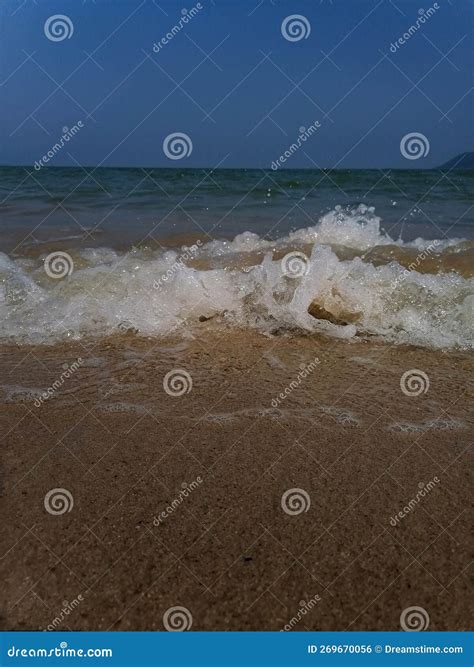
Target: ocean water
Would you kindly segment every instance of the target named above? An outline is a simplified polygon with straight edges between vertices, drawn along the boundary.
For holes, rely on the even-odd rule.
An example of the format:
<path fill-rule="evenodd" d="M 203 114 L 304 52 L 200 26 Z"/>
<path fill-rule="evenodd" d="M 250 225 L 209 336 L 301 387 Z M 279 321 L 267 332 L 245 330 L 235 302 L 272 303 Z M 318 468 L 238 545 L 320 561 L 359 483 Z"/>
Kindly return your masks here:
<path fill-rule="evenodd" d="M 30 343 L 50 343 L 58 340 L 103 336 L 125 331 L 151 336 L 194 335 L 206 326 L 254 328 L 267 335 L 321 334 L 349 340 L 373 338 L 434 348 L 465 349 L 472 345 L 473 289 L 474 172 L 413 171 L 203 170 L 45 168 L 41 169 L 0 168 L 1 233 L 0 242 L 0 340 Z"/>
<path fill-rule="evenodd" d="M 409 170 L 404 171 L 354 170 L 327 171 L 311 170 L 254 170 L 232 169 L 210 170 L 188 169 L 120 169 L 44 168 L 40 170 L 0 167 L 1 236 L 0 250 L 18 249 L 18 244 L 25 245 L 69 235 L 78 237 L 79 244 L 118 246 L 147 243 L 174 235 L 191 233 L 204 238 L 231 238 L 240 233 L 249 231 L 274 239 L 317 222 L 321 216 L 339 206 L 353 208 L 361 204 L 373 207 L 385 230 L 396 240 L 402 233 L 403 239 L 457 237 L 472 238 L 474 230 L 474 171 L 452 172 Z"/>

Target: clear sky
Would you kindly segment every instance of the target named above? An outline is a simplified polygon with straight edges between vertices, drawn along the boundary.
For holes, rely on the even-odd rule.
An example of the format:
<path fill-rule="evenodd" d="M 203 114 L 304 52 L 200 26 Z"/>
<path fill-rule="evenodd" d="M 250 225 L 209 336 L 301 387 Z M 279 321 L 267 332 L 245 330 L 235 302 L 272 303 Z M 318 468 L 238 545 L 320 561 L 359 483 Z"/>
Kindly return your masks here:
<path fill-rule="evenodd" d="M 192 167 L 268 167 L 297 140 L 301 130 L 319 121 L 320 126 L 284 164 L 288 167 L 433 167 L 461 152 L 474 149 L 472 121 L 473 3 L 469 0 L 427 0 L 424 4 L 414 0 L 203 0 L 193 17 L 181 25 L 168 42 L 154 48 L 196 4 L 162 0 L 0 0 L 0 125 L 1 129 L 0 164 L 32 165 L 56 143 L 64 130 L 81 121 L 84 126 L 48 164 L 57 165 Z M 192 142 L 192 154 L 178 161 L 170 160 L 163 151 L 163 140 L 174 132 L 186 133 Z M 400 139 L 413 132 L 426 136 L 430 151 L 420 160 L 407 160 L 400 152 Z M 48 33 L 44 22 L 56 14 L 67 16 L 69 37 L 53 41 L 62 34 Z M 296 13 L 303 33 L 282 32 L 282 21 Z M 424 9 L 425 16 L 402 44 L 395 44 L 417 21 Z"/>

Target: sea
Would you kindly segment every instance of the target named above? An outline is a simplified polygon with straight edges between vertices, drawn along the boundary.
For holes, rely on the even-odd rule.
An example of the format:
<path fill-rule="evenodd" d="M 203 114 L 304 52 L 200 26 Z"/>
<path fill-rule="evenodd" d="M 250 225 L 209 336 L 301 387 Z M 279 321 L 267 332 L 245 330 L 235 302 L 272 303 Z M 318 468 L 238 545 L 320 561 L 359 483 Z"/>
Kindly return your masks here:
<path fill-rule="evenodd" d="M 474 248 L 474 170 L 313 170 L 205 169 L 0 167 L 0 341 L 24 344 L 50 344 L 56 341 L 103 337 L 123 332 L 152 337 L 168 335 L 191 336 L 207 322 L 222 328 L 254 329 L 266 336 L 318 335 L 349 340 L 372 339 L 437 349 L 464 349 L 472 348 Z"/>

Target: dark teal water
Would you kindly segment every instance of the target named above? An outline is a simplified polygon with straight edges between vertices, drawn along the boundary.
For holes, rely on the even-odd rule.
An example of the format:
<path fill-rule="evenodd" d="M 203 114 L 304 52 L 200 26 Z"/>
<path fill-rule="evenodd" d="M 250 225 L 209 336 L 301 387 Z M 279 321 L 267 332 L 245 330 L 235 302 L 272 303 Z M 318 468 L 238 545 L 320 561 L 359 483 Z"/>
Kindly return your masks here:
<path fill-rule="evenodd" d="M 39 171 L 18 167 L 0 167 L 0 249 L 8 251 L 44 241 L 73 236 L 78 244 L 86 246 L 103 245 L 119 246 L 159 240 L 178 234 L 204 234 L 216 238 L 228 238 L 244 231 L 251 231 L 270 238 L 280 237 L 295 229 L 314 225 L 322 215 L 339 205 L 350 208 L 362 204 L 374 207 L 384 230 L 396 239 L 460 237 L 473 239 L 474 221 L 474 171 L 453 171 L 445 175 L 441 171 L 399 170 L 392 171 L 368 170 L 293 170 L 267 171 L 257 170 L 143 169 L 43 168 Z"/>

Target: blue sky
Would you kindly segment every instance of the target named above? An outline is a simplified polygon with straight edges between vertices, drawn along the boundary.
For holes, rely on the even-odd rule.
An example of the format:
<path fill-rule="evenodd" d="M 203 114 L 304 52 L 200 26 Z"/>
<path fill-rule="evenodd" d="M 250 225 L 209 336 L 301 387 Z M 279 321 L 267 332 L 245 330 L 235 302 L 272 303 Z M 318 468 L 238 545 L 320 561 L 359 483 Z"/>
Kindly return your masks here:
<path fill-rule="evenodd" d="M 434 3 L 409 0 L 311 0 L 293 1 L 202 0 L 202 9 L 156 53 L 152 47 L 178 23 L 184 7 L 189 11 L 197 2 L 181 3 L 163 0 L 2 0 L 0 11 L 1 38 L 0 79 L 0 164 L 32 165 L 60 139 L 63 129 L 83 120 L 84 128 L 48 164 L 55 165 L 190 167 L 269 167 L 298 137 L 300 130 L 318 121 L 321 127 L 284 164 L 288 167 L 433 167 L 474 146 L 472 123 L 472 3 L 468 0 L 438 0 L 438 7 L 394 53 L 390 48 Z M 190 136 L 193 153 L 178 162 L 169 159 L 162 150 L 165 137 L 178 131 Z M 429 143 L 429 154 L 417 160 L 406 160 L 399 149 L 402 137 L 413 132 L 424 134 Z M 56 14 L 67 16 L 74 28 L 70 38 L 54 42 L 45 35 L 45 21 Z M 307 37 L 293 42 L 282 36 L 282 21 L 297 13 L 311 27 Z"/>

